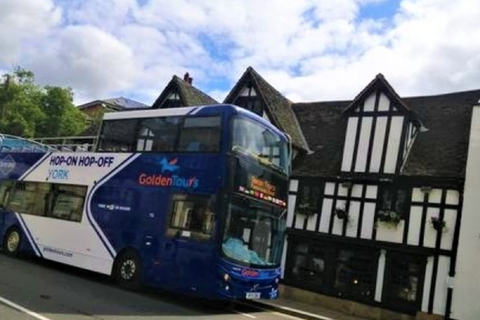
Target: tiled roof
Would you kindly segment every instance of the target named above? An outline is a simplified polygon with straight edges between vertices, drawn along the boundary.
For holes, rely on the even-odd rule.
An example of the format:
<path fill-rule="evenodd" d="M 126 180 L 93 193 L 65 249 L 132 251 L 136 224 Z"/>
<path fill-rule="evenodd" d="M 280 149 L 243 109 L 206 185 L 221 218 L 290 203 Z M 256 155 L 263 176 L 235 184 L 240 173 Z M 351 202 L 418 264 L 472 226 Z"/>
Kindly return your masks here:
<path fill-rule="evenodd" d="M 121 110 L 127 109 L 131 109 L 148 108 L 148 105 L 146 105 L 137 101 L 129 99 L 122 97 L 118 97 L 116 98 L 105 99 L 99 100 L 95 100 L 78 106 L 79 109 L 83 109 L 103 103 L 107 105 L 111 108 Z"/>
<path fill-rule="evenodd" d="M 351 109 L 357 107 L 359 103 L 363 103 L 363 99 L 367 98 L 370 94 L 381 88 L 383 93 L 385 93 L 390 99 L 394 101 L 395 105 L 399 105 L 400 106 L 407 111 L 410 111 L 410 109 L 401 99 L 392 87 L 381 73 L 379 73 L 354 99 L 347 107 L 344 113 Z"/>
<path fill-rule="evenodd" d="M 469 91 L 431 96 L 401 98 L 405 105 L 413 111 L 421 122 L 429 129 L 425 132 L 420 132 L 414 143 L 400 176 L 432 177 L 464 179 L 468 147 L 472 106 L 477 105 L 480 97 L 480 90 Z M 346 131 L 346 118 L 342 116 L 342 112 L 353 102 L 349 101 L 333 101 L 329 102 L 299 103 L 293 105 L 293 109 L 299 121 L 309 145 L 314 153 L 306 156 L 305 162 L 295 169 L 294 174 L 300 176 L 334 177 L 340 175 L 343 147 Z"/>
<path fill-rule="evenodd" d="M 102 100 L 105 102 L 114 105 L 122 107 L 125 109 L 133 109 L 144 108 L 148 108 L 148 105 L 146 105 L 137 101 L 129 99 L 123 97 L 119 97 L 117 98 L 108 99 Z"/>
<path fill-rule="evenodd" d="M 346 129 L 346 118 L 342 116 L 343 110 L 349 105 L 350 101 L 337 101 L 331 102 L 296 103 L 292 107 L 300 124 L 310 149 L 314 153 L 306 155 L 300 166 L 295 168 L 294 175 L 305 176 L 321 176 L 323 177 L 338 176 L 341 165 L 343 147 Z"/>
<path fill-rule="evenodd" d="M 428 131 L 420 133 L 411 150 L 407 163 L 402 171 L 402 175 L 413 176 L 434 176 L 460 178 L 464 179 L 467 158 L 472 110 L 473 105 L 478 105 L 480 90 L 470 91 L 423 97 L 403 98 L 404 102 L 409 105 L 428 129 Z"/>
<path fill-rule="evenodd" d="M 245 72 L 225 99 L 224 103 L 232 103 L 247 81 L 252 81 L 256 88 L 257 92 L 261 97 L 264 103 L 267 112 L 274 125 L 290 135 L 292 139 L 292 144 L 298 148 L 305 150 L 309 150 L 307 142 L 301 130 L 297 119 L 291 107 L 292 103 L 257 73 L 252 67 L 248 67 Z"/>
<path fill-rule="evenodd" d="M 164 101 L 174 89 L 179 93 L 180 98 L 182 102 L 182 106 L 190 106 L 203 105 L 218 104 L 218 102 L 214 99 L 200 90 L 196 88 L 190 83 L 174 75 L 171 80 L 167 85 L 159 96 L 153 104 L 151 108 L 159 108 Z"/>

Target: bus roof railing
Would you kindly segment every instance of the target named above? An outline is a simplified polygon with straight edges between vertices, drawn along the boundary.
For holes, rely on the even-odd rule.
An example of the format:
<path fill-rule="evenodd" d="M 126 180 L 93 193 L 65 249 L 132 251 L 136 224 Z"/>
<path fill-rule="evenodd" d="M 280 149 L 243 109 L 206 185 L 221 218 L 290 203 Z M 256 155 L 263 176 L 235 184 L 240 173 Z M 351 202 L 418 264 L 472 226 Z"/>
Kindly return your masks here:
<path fill-rule="evenodd" d="M 62 136 L 60 137 L 42 137 L 34 138 L 33 140 L 40 143 L 48 146 L 57 150 L 67 152 L 77 152 L 94 151 L 96 144 L 97 140 L 97 136 Z"/>

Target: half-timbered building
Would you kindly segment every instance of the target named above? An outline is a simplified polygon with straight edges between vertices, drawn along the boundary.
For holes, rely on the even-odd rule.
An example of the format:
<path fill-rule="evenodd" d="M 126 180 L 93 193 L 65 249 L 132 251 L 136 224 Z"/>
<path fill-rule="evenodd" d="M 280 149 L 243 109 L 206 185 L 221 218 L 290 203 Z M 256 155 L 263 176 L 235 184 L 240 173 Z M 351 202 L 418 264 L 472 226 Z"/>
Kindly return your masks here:
<path fill-rule="evenodd" d="M 353 100 L 304 103 L 292 103 L 249 66 L 223 102 L 235 104 L 250 110 L 269 120 L 291 136 L 296 153 L 290 189 L 288 216 L 288 236 L 283 259 L 283 281 L 286 288 L 298 288 L 318 297 L 328 297 L 331 306 L 340 305 L 343 311 L 371 316 L 377 319 L 393 319 L 392 314 L 381 310 L 391 310 L 421 318 L 440 316 L 446 319 L 480 319 L 480 307 L 474 303 L 468 307 L 466 302 L 480 295 L 480 289 L 471 283 L 479 283 L 480 257 L 479 220 L 475 211 L 480 187 L 480 171 L 475 165 L 480 159 L 480 113 L 474 107 L 479 104 L 480 90 L 430 96 L 401 97 L 380 73 Z M 153 108 L 214 103 L 213 99 L 192 86 L 188 76 L 183 80 L 175 76 L 154 103 Z M 349 303 L 362 304 L 362 308 L 349 307 Z"/>

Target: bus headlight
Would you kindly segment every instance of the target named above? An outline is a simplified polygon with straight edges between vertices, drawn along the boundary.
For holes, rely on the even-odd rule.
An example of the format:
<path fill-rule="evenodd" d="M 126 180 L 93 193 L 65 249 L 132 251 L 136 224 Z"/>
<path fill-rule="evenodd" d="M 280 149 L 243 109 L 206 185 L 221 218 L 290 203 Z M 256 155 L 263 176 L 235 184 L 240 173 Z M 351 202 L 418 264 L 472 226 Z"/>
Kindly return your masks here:
<path fill-rule="evenodd" d="M 275 283 L 278 284 L 279 282 L 279 278 L 275 278 Z"/>
<path fill-rule="evenodd" d="M 230 280 L 230 275 L 227 273 L 225 273 L 223 277 L 224 281 L 227 282 Z"/>
<path fill-rule="evenodd" d="M 229 291 L 229 286 L 227 286 L 229 285 L 225 286 L 225 290 L 228 291 Z"/>

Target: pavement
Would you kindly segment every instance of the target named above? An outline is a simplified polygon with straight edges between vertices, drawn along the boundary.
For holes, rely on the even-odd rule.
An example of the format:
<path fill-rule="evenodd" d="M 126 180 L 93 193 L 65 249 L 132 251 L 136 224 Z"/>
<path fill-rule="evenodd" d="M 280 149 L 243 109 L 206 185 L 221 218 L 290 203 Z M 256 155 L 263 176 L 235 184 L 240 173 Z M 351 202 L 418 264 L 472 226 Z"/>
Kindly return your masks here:
<path fill-rule="evenodd" d="M 366 318 L 349 315 L 317 305 L 294 300 L 280 296 L 280 297 L 274 300 L 264 300 L 252 301 L 253 304 L 261 308 L 267 309 L 295 316 L 299 318 L 311 320 L 371 320 Z"/>

